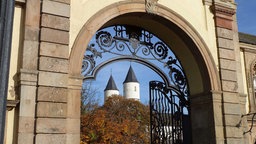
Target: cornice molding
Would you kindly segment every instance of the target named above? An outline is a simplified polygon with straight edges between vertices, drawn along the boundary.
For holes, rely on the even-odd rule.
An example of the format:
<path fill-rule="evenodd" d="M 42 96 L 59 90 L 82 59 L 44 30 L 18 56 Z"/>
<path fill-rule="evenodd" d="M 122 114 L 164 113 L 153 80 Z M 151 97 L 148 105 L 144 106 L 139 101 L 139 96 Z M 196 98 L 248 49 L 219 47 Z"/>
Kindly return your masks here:
<path fill-rule="evenodd" d="M 20 100 L 7 100 L 7 110 L 10 111 L 18 105 L 19 101 Z"/>
<path fill-rule="evenodd" d="M 212 10 L 217 14 L 221 14 L 229 16 L 233 16 L 236 12 L 236 5 L 232 3 L 228 2 L 220 1 L 215 1 L 213 4 Z"/>

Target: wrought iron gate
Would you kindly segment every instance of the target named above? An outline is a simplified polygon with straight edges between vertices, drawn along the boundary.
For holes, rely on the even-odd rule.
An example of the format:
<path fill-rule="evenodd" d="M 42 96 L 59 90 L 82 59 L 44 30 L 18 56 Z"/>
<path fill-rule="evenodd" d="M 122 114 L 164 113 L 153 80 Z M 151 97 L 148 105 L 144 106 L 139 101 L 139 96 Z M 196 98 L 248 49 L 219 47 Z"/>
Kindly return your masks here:
<path fill-rule="evenodd" d="M 162 82 L 154 81 L 150 81 L 150 114 L 151 144 L 191 144 L 190 127 L 189 113 L 188 109 L 189 103 L 179 91 L 174 87 L 169 88 Z"/>

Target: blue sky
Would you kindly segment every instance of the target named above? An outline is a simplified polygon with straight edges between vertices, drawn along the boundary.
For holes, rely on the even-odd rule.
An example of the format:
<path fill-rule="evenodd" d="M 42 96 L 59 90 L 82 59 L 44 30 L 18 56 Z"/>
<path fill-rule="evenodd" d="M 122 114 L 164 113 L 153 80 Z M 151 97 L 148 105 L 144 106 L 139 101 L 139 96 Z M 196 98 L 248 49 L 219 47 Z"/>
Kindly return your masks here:
<path fill-rule="evenodd" d="M 236 0 L 237 6 L 237 14 L 238 28 L 239 32 L 241 32 L 256 35 L 256 0 Z"/>
<path fill-rule="evenodd" d="M 149 91 L 148 84 L 150 80 L 158 80 L 162 81 L 160 77 L 153 71 L 145 66 L 142 65 L 135 62 L 128 62 L 123 61 L 121 62 L 113 63 L 103 68 L 97 73 L 96 80 L 94 80 L 93 85 L 94 88 L 98 89 L 98 93 L 97 96 L 99 100 L 100 104 L 103 104 L 104 96 L 104 90 L 108 80 L 111 74 L 111 72 L 113 76 L 121 95 L 123 94 L 123 82 L 128 71 L 129 66 L 132 65 L 133 68 L 135 72 L 140 83 L 140 87 L 141 101 L 142 103 L 147 104 L 148 102 Z M 236 0 L 237 6 L 237 12 L 238 28 L 239 32 L 241 32 L 256 35 L 256 0 Z"/>

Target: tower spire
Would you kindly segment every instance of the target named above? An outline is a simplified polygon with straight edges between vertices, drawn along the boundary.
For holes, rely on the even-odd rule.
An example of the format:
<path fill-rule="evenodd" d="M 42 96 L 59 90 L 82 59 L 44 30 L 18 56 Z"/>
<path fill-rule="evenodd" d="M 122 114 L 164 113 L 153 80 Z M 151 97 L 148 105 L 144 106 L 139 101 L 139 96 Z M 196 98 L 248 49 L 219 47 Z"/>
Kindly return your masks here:
<path fill-rule="evenodd" d="M 107 98 L 113 95 L 119 95 L 119 91 L 113 78 L 112 74 L 111 74 L 105 89 L 104 90 L 104 100 L 106 101 Z"/>
<path fill-rule="evenodd" d="M 131 65 L 130 66 L 130 67 L 127 74 L 124 82 L 123 83 L 133 82 L 137 82 L 138 83 L 137 77 L 136 76 Z"/>

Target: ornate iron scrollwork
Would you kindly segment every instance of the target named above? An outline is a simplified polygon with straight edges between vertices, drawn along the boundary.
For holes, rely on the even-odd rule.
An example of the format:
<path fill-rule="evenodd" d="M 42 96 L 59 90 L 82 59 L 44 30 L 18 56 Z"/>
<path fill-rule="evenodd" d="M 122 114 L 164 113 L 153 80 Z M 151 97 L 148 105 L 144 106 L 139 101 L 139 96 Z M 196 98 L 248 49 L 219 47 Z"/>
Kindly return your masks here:
<path fill-rule="evenodd" d="M 137 59 L 151 63 L 157 66 L 161 69 L 166 68 L 163 72 L 168 78 L 169 84 L 170 85 L 174 86 L 182 92 L 186 97 L 188 94 L 187 81 L 185 75 L 181 66 L 179 62 L 168 46 L 157 37 L 148 31 L 145 30 L 138 27 L 123 25 L 117 25 L 109 27 L 100 30 L 96 33 L 91 42 L 88 46 L 86 52 L 84 56 L 82 68 L 82 73 L 85 78 L 92 76 L 94 71 L 96 67 L 108 59 L 115 57 L 133 57 Z M 112 55 L 108 57 L 106 54 Z"/>

